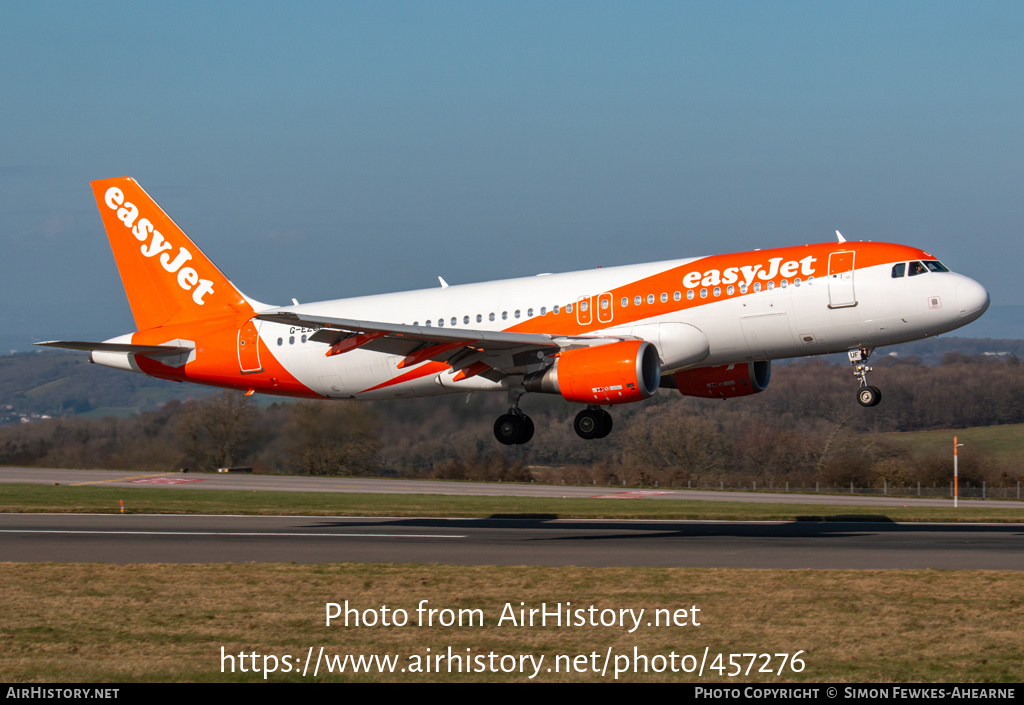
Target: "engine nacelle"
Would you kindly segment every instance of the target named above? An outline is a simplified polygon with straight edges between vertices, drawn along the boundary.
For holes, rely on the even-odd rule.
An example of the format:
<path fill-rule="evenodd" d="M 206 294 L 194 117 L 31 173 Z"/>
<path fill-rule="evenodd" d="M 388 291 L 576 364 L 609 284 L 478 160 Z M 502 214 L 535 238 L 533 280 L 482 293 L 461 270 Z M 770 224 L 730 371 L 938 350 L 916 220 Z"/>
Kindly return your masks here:
<path fill-rule="evenodd" d="M 656 347 L 645 341 L 623 341 L 621 342 L 562 351 L 551 368 L 525 376 L 524 385 L 528 392 L 560 393 L 566 400 L 589 404 L 612 404 L 632 402 L 649 398 L 657 391 L 661 377 L 661 364 Z"/>
<path fill-rule="evenodd" d="M 750 395 L 763 391 L 770 381 L 771 361 L 752 362 L 684 370 L 673 375 L 675 385 L 682 395 L 709 398 L 729 398 Z"/>

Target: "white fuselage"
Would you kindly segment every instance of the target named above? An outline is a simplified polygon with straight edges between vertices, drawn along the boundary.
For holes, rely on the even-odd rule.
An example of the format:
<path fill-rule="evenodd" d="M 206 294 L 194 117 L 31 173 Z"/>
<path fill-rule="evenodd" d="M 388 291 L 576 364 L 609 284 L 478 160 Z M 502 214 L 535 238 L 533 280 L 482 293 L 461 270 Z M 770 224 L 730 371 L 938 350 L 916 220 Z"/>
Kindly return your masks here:
<path fill-rule="evenodd" d="M 697 258 L 607 268 L 304 304 L 281 309 L 309 315 L 495 331 L 530 325 L 529 330 L 563 331 L 590 314 L 589 335 L 634 335 L 656 344 L 657 324 L 677 322 L 698 328 L 708 338 L 709 350 L 701 366 L 839 352 L 859 347 L 875 347 L 909 341 L 950 331 L 978 317 L 987 305 L 988 295 L 977 282 L 953 272 L 929 272 L 921 276 L 892 278 L 890 262 L 857 270 L 838 293 L 828 275 L 772 279 L 773 287 L 740 295 L 714 297 L 714 286 L 653 289 L 628 296 L 604 296 L 608 308 L 599 308 L 602 295 L 701 261 Z M 372 399 L 427 395 L 462 390 L 501 390 L 508 385 L 477 377 L 454 384 L 435 373 L 372 391 L 373 386 L 396 376 L 396 366 L 403 357 L 358 349 L 337 357 L 324 357 L 325 345 L 308 340 L 313 330 L 263 321 L 258 332 L 265 344 L 298 380 L 323 396 Z M 696 305 L 651 314 L 664 295 L 668 304 L 700 302 Z M 843 305 L 830 305 L 837 297 L 853 297 Z"/>

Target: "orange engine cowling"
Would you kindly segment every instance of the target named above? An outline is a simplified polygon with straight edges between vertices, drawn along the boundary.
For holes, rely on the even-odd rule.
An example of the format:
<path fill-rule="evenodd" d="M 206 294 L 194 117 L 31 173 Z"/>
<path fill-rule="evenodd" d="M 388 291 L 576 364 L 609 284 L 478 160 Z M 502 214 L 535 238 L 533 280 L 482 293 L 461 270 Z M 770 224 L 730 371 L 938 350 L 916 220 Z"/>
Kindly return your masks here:
<path fill-rule="evenodd" d="M 710 398 L 729 398 L 750 395 L 763 391 L 770 381 L 771 361 L 757 361 L 748 363 L 707 367 L 681 371 L 672 376 L 675 384 L 682 395 Z"/>
<path fill-rule="evenodd" d="M 550 368 L 525 376 L 524 385 L 528 392 L 560 393 L 566 400 L 590 404 L 612 404 L 632 402 L 649 398 L 658 390 L 661 376 L 661 364 L 656 347 L 645 341 L 623 341 L 621 342 L 563 351 Z"/>

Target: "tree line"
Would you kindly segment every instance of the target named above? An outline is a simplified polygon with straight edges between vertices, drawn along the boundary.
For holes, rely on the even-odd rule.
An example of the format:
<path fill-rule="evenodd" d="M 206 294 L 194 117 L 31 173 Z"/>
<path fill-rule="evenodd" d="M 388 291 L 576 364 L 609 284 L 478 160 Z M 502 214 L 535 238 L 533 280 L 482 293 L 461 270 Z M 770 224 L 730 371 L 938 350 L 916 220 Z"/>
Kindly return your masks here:
<path fill-rule="evenodd" d="M 883 357 L 874 362 L 871 383 L 883 389 L 882 404 L 862 409 L 855 400 L 857 384 L 849 365 L 813 359 L 775 367 L 765 393 L 726 401 L 686 398 L 666 389 L 646 402 L 610 408 L 616 425 L 608 439 L 583 442 L 572 430 L 571 420 L 580 407 L 548 395 L 528 394 L 521 403 L 537 424 L 534 439 L 525 446 L 502 447 L 493 439 L 491 426 L 508 404 L 502 394 L 455 395 L 389 402 L 278 402 L 262 405 L 236 392 L 223 391 L 197 399 L 165 402 L 160 409 L 122 418 L 91 419 L 73 416 L 0 428 L 0 465 L 211 470 L 219 467 L 248 466 L 267 472 L 324 475 L 412 477 L 672 486 L 701 485 L 828 486 L 938 485 L 949 482 L 950 457 L 916 452 L 879 434 L 886 432 L 960 428 L 1024 422 L 1024 371 L 1018 358 L 947 353 L 938 366 L 927 366 L 915 357 Z M 1022 478 L 1020 465 L 975 450 L 961 458 L 961 476 L 966 483 L 1011 484 Z"/>

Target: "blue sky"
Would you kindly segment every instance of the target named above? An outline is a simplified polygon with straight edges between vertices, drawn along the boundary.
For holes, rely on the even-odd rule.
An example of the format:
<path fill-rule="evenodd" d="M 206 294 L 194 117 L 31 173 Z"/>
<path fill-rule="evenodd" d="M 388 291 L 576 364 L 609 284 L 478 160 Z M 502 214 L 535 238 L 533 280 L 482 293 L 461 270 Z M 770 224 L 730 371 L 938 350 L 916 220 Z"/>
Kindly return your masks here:
<path fill-rule="evenodd" d="M 990 288 L 994 304 L 1022 304 L 1020 226 L 1024 219 L 1024 5 L 1019 3 L 519 2 L 214 3 L 42 2 L 6 4 L 0 14 L 0 292 L 6 348 L 52 338 L 103 339 L 134 328 L 88 182 L 123 174 L 135 177 L 244 292 L 269 303 L 286 303 L 435 286 L 437 274 L 454 283 L 828 240 L 838 228 L 850 239 L 890 240 L 922 247 Z"/>

